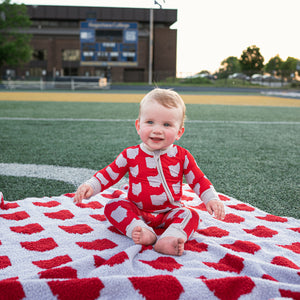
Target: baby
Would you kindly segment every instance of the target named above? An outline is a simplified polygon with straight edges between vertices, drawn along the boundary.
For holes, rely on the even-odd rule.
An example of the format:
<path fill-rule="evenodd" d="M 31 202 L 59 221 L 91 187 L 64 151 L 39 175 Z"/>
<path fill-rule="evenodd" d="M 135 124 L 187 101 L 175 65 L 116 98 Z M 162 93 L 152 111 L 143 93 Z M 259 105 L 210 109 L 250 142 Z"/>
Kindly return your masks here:
<path fill-rule="evenodd" d="M 183 175 L 190 186 L 206 205 L 207 211 L 218 219 L 224 219 L 225 215 L 224 206 L 211 183 L 199 168 L 189 151 L 173 143 L 180 139 L 184 132 L 185 105 L 181 97 L 175 91 L 156 88 L 148 93 L 141 101 L 139 115 L 134 125 L 141 139 L 141 144 L 124 149 L 111 164 L 99 171 L 90 179 L 79 187 L 74 198 L 74 202 L 78 203 L 106 189 L 116 183 L 128 172 L 129 180 L 128 199 L 112 199 L 106 204 L 104 213 L 109 222 L 122 233 L 132 239 L 136 244 L 147 245 L 154 245 L 154 250 L 167 255 L 182 255 L 184 251 L 184 244 L 198 228 L 199 222 L 199 215 L 191 208 L 184 205 L 181 201 Z M 153 228 L 161 228 L 166 229 L 159 238 Z"/>

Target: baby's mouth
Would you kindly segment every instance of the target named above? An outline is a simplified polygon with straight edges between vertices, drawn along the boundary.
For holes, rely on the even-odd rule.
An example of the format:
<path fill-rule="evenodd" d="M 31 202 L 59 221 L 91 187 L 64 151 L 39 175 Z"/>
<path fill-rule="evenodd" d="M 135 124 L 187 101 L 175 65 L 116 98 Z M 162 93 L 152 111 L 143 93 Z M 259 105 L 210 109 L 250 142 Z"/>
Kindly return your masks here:
<path fill-rule="evenodd" d="M 151 137 L 150 139 L 155 142 L 158 142 L 164 140 L 162 138 L 156 137 Z"/>

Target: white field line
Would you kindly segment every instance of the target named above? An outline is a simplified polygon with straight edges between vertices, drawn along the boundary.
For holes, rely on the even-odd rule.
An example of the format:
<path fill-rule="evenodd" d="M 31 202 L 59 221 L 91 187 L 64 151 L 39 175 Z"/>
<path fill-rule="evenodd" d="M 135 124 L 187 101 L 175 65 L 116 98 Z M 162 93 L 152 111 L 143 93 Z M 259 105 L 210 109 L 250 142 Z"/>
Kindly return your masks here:
<path fill-rule="evenodd" d="M 26 121 L 54 121 L 52 122 L 61 121 L 81 122 L 133 122 L 136 120 L 134 119 L 89 119 L 85 118 L 81 119 L 69 118 L 36 118 L 18 117 L 0 117 L 0 120 L 7 120 Z"/>
<path fill-rule="evenodd" d="M 9 176 L 25 177 L 40 178 L 62 181 L 73 184 L 74 186 L 78 185 L 91 177 L 91 176 L 97 171 L 83 168 L 61 167 L 62 166 L 45 165 L 25 164 L 11 163 L 0 163 L 0 175 Z"/>
<path fill-rule="evenodd" d="M 66 182 L 72 184 L 76 187 L 78 186 L 90 178 L 96 171 L 96 170 L 84 168 L 67 167 L 50 165 L 23 164 L 15 163 L 0 163 L 0 175 L 21 177 L 40 178 L 51 180 L 56 180 Z M 127 183 L 128 180 L 124 177 L 115 185 L 119 187 Z"/>
<path fill-rule="evenodd" d="M 60 122 L 113 122 L 133 122 L 136 120 L 134 119 L 90 119 L 82 118 L 84 119 L 66 118 L 37 118 L 15 117 L 0 117 L 0 122 L 1 120 L 14 121 L 37 121 Z M 270 125 L 300 125 L 300 122 L 292 121 L 236 121 L 216 120 L 186 120 L 185 123 L 218 123 L 225 124 L 223 123 L 234 124 L 252 124 L 257 125 L 255 124 Z"/>

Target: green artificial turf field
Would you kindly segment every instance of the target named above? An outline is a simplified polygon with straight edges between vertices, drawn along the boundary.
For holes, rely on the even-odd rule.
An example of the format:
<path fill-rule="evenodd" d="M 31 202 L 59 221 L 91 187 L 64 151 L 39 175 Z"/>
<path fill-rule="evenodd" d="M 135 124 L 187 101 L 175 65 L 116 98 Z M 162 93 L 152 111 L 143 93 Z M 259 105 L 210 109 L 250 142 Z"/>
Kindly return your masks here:
<path fill-rule="evenodd" d="M 249 203 L 272 214 L 300 218 L 299 189 L 299 159 L 300 139 L 299 132 L 300 124 L 299 119 L 300 107 L 240 106 L 196 104 L 187 104 L 187 117 L 185 133 L 179 142 L 180 145 L 189 149 L 196 159 L 201 169 L 213 183 L 217 191 L 234 197 L 244 202 Z M 0 101 L 0 163 L 9 163 L 64 166 L 79 168 L 100 169 L 108 164 L 126 147 L 140 142 L 134 127 L 134 121 L 138 113 L 138 103 L 108 103 L 60 102 Z M 76 187 L 72 184 L 56 180 L 0 175 L 0 188 L 6 200 L 15 200 L 31 197 L 53 196 L 75 191 Z"/>

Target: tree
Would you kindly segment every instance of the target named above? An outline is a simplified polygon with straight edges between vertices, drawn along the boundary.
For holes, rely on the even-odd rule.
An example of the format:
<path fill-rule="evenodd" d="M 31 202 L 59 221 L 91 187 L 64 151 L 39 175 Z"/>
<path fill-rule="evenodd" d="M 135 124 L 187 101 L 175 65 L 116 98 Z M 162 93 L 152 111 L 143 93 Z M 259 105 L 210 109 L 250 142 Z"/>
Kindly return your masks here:
<path fill-rule="evenodd" d="M 297 65 L 298 61 L 297 59 L 292 57 L 288 57 L 286 61 L 282 63 L 281 69 L 282 75 L 284 78 L 291 79 L 292 76 L 293 78 L 297 69 Z"/>
<path fill-rule="evenodd" d="M 241 67 L 240 62 L 237 57 L 231 56 L 221 62 L 221 67 L 219 70 L 219 78 L 227 78 L 230 74 L 239 73 L 241 72 Z"/>
<path fill-rule="evenodd" d="M 279 55 L 274 56 L 276 57 L 271 58 L 267 64 L 265 66 L 265 71 L 271 74 L 271 75 L 275 75 L 280 76 L 281 74 L 281 70 L 283 62 Z"/>
<path fill-rule="evenodd" d="M 4 0 L 0 5 L 0 68 L 5 64 L 12 66 L 16 66 L 29 61 L 32 55 L 32 49 L 30 45 L 31 36 L 27 34 L 22 33 L 20 29 L 28 28 L 31 24 L 29 17 L 27 14 L 27 10 L 25 4 L 11 4 L 10 1 L 12 0 Z"/>
<path fill-rule="evenodd" d="M 239 61 L 240 61 L 242 72 L 250 76 L 256 73 L 261 73 L 264 66 L 264 59 L 260 52 L 260 49 L 254 45 L 253 45 L 244 50 Z"/>

